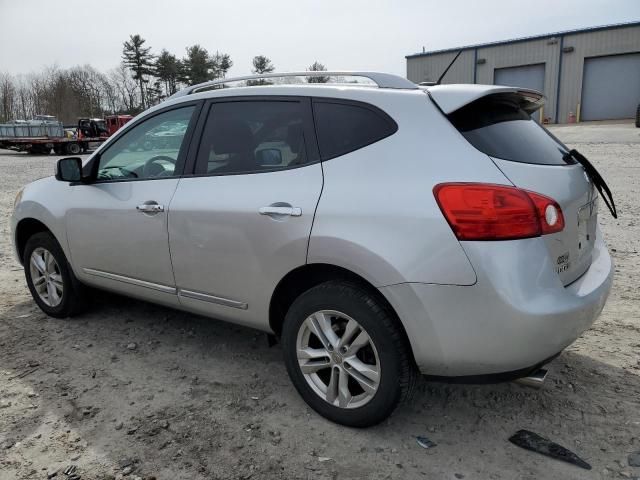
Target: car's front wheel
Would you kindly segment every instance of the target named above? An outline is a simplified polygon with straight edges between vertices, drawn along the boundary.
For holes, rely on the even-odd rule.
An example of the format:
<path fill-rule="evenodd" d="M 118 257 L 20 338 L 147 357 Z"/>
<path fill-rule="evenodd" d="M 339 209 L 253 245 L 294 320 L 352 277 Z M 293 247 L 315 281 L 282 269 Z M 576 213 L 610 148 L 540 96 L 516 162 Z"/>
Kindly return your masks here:
<path fill-rule="evenodd" d="M 302 294 L 293 304 L 287 313 L 283 327 L 282 341 L 286 366 L 294 385 L 305 401 L 316 411 L 332 421 L 349 426 L 360 427 L 375 425 L 389 416 L 401 400 L 408 397 L 415 381 L 415 370 L 409 346 L 394 314 L 373 294 L 359 285 L 350 282 L 332 281 L 317 286 Z"/>
<path fill-rule="evenodd" d="M 28 287 L 35 301 L 42 311 L 51 317 L 63 318 L 72 316 L 80 311 L 84 305 L 82 286 L 74 276 L 62 249 L 54 237 L 49 232 L 41 232 L 33 235 L 26 243 L 23 259 L 24 269 Z"/>

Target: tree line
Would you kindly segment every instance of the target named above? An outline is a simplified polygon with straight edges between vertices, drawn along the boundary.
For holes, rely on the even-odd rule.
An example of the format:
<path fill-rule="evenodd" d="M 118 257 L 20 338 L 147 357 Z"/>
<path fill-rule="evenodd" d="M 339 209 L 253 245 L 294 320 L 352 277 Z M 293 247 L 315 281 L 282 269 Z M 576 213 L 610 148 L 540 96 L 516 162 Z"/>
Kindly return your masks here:
<path fill-rule="evenodd" d="M 77 66 L 65 69 L 54 66 L 45 68 L 42 72 L 25 75 L 16 75 L 0 72 L 0 123 L 18 119 L 29 119 L 38 114 L 53 115 L 65 123 L 72 124 L 82 117 L 99 118 L 109 114 L 135 114 L 162 101 L 183 87 L 221 78 L 225 78 L 233 63 L 229 54 L 217 52 L 211 53 L 199 44 L 186 47 L 184 56 L 180 58 L 163 48 L 159 54 L 154 54 L 143 38 L 137 34 L 124 41 L 120 65 L 106 72 L 101 72 L 89 65 Z M 258 74 L 274 72 L 275 67 L 269 57 L 258 55 L 252 59 L 252 72 Z M 328 76 L 307 77 L 308 83 L 320 83 L 328 81 Z M 326 71 L 325 66 L 316 61 L 307 69 L 311 71 Z M 253 84 L 264 84 L 269 82 L 257 81 Z"/>

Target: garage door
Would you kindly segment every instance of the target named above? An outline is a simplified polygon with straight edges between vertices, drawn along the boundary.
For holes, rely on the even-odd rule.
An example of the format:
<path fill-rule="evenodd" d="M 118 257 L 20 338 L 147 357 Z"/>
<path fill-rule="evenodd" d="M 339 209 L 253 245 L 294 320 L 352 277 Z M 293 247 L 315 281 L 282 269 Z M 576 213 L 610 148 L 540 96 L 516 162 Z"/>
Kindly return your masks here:
<path fill-rule="evenodd" d="M 589 58 L 585 59 L 584 68 L 582 90 L 581 120 L 589 120 L 620 119 L 633 118 L 640 100 L 640 53 Z"/>
<path fill-rule="evenodd" d="M 494 69 L 494 84 L 520 87 L 532 89 L 542 92 L 544 92 L 545 63 L 540 64 L 536 64 L 516 67 Z M 538 119 L 538 112 L 536 112 L 533 117 Z"/>

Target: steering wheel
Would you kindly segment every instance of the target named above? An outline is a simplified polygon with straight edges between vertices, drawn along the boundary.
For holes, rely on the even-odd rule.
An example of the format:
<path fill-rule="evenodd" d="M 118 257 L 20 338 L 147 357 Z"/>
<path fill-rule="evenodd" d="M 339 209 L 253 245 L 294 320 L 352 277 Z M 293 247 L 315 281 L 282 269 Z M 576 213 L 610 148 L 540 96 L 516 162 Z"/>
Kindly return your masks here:
<path fill-rule="evenodd" d="M 175 166 L 176 159 L 165 155 L 159 155 L 151 158 L 144 163 L 142 171 L 142 175 L 144 178 L 164 176 L 172 174 L 166 170 L 159 162 L 168 162 Z"/>

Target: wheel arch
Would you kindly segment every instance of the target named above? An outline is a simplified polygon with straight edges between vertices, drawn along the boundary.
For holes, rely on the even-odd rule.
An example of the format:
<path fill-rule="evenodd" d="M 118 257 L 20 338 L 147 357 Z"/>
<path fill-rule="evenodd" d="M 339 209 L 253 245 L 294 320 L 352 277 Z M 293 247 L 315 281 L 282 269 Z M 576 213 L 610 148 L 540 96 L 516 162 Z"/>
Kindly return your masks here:
<path fill-rule="evenodd" d="M 353 282 L 363 287 L 375 297 L 395 318 L 407 345 L 411 350 L 411 357 L 415 359 L 407 333 L 402 322 L 394 308 L 384 295 L 368 280 L 350 270 L 336 265 L 323 263 L 313 263 L 303 265 L 291 271 L 283 277 L 276 287 L 272 295 L 269 307 L 269 325 L 271 329 L 278 337 L 281 335 L 284 318 L 289 308 L 299 295 L 313 287 L 330 280 L 341 280 Z"/>
<path fill-rule="evenodd" d="M 34 234 L 42 232 L 48 232 L 55 237 L 55 236 L 51 229 L 39 220 L 30 217 L 21 219 L 16 226 L 15 233 L 15 245 L 19 260 L 22 265 L 23 261 L 24 251 L 27 242 Z"/>

